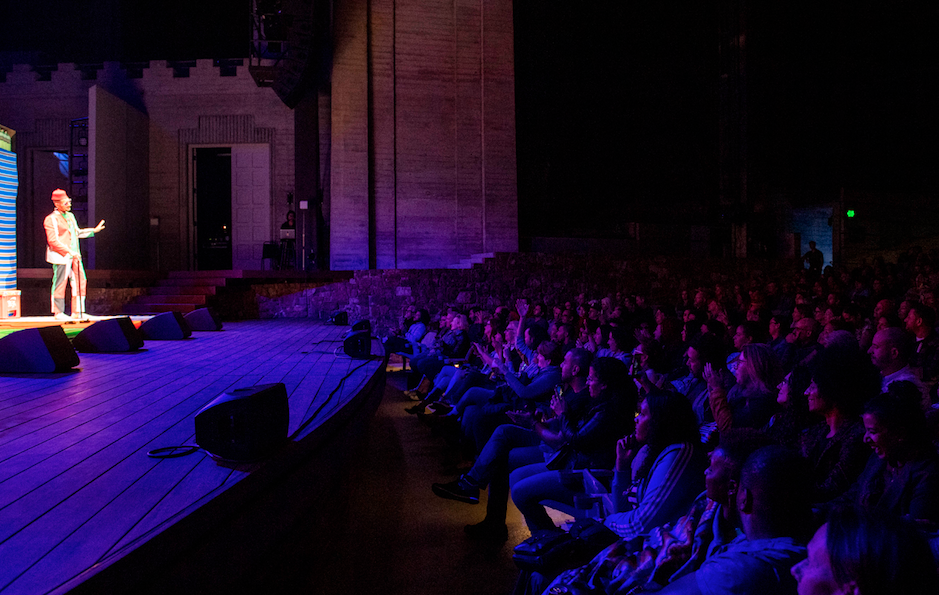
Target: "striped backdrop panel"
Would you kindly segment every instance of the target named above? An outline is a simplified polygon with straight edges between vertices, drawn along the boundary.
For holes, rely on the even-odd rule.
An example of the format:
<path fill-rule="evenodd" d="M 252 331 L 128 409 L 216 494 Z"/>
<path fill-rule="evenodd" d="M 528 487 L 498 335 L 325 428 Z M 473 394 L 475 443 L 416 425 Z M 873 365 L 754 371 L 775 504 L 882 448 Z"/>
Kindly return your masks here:
<path fill-rule="evenodd" d="M 16 154 L 0 148 L 0 290 L 12 290 L 16 288 L 16 199 L 18 183 L 16 160 Z"/>

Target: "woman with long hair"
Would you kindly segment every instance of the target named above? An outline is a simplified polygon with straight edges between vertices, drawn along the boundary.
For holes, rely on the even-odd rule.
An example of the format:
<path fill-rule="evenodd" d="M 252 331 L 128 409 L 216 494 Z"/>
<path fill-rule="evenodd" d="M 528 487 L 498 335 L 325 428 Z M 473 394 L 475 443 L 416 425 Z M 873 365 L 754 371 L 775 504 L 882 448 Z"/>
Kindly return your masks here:
<path fill-rule="evenodd" d="M 784 377 L 777 387 L 778 391 L 777 400 L 780 410 L 774 414 L 763 429 L 765 433 L 779 443 L 789 448 L 798 449 L 801 434 L 811 423 L 807 400 L 804 394 L 811 380 L 811 374 L 806 366 L 800 364 Z"/>
<path fill-rule="evenodd" d="M 687 399 L 679 393 L 656 391 L 645 395 L 640 405 L 634 433 L 617 442 L 614 471 L 613 492 L 616 512 L 608 516 L 604 523 L 622 538 L 630 539 L 647 532 L 652 528 L 674 519 L 685 512 L 703 488 L 703 471 L 706 466 L 704 450 L 700 442 L 697 420 Z"/>
<path fill-rule="evenodd" d="M 713 415 L 720 431 L 725 431 L 733 427 L 745 427 L 760 428 L 767 424 L 775 411 L 777 394 L 776 387 L 783 378 L 777 357 L 766 344 L 746 344 L 742 349 L 737 361 L 738 365 L 734 373 L 737 383 L 726 393 L 719 377 L 711 366 L 705 368 L 705 377 L 708 381 L 710 403 Z"/>
<path fill-rule="evenodd" d="M 884 512 L 934 524 L 939 523 L 939 458 L 935 447 L 930 440 L 926 418 L 921 405 L 922 393 L 911 381 L 899 381 L 891 384 L 887 392 L 871 399 L 865 406 L 862 417 L 865 430 L 864 441 L 873 451 L 862 474 L 846 495 L 846 499 L 870 511 Z"/>
<path fill-rule="evenodd" d="M 870 358 L 856 350 L 839 350 L 825 349 L 818 358 L 811 382 L 805 393 L 809 412 L 824 419 L 807 428 L 800 438 L 800 450 L 812 469 L 814 489 L 813 503 L 825 503 L 841 495 L 850 488 L 863 470 L 870 452 L 863 442 L 864 429 L 859 419 L 864 403 L 880 392 L 880 373 L 872 364 Z"/>

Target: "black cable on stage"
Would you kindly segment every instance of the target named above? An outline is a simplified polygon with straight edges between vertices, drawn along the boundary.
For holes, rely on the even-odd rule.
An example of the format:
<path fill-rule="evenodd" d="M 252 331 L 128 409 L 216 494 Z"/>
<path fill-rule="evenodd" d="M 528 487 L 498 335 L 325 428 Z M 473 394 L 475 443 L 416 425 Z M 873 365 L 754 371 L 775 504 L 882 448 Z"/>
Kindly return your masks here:
<path fill-rule="evenodd" d="M 295 439 L 297 435 L 311 423 L 331 400 L 334 395 L 342 386 L 345 380 L 347 379 L 355 372 L 376 359 L 381 359 L 383 356 L 371 356 L 351 370 L 341 379 L 337 385 L 329 394 L 326 398 L 307 420 L 301 424 L 289 438 L 291 440 Z"/>
<path fill-rule="evenodd" d="M 183 445 L 164 447 L 158 448 L 147 452 L 148 457 L 161 459 L 170 458 L 176 458 L 188 455 L 203 449 L 197 445 L 188 445 Z"/>

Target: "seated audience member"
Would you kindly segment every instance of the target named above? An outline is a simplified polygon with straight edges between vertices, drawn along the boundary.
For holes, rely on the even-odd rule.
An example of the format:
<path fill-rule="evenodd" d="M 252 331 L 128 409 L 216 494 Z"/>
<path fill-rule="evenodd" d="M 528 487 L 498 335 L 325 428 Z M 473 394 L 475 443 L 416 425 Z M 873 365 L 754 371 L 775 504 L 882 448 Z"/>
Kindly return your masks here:
<path fill-rule="evenodd" d="M 535 324 L 540 326 L 547 331 L 548 327 L 548 322 L 545 305 L 541 303 L 536 303 L 530 307 L 530 317 L 529 324 Z"/>
<path fill-rule="evenodd" d="M 610 432 L 623 418 L 623 412 L 614 408 L 618 404 L 629 399 L 620 392 L 615 393 L 594 377 L 591 384 L 587 373 L 599 367 L 609 387 L 627 387 L 625 366 L 619 362 L 619 380 L 615 368 L 605 366 L 602 359 L 591 364 L 592 356 L 586 350 L 576 349 L 567 353 L 561 367 L 561 381 L 569 387 L 559 396 L 553 397 L 551 405 L 556 418 L 534 424 L 536 418 L 529 412 L 517 411 L 508 415 L 520 425 L 504 424 L 496 428 L 471 469 L 454 482 L 432 485 L 433 492 L 440 497 L 478 504 L 479 489 L 489 486 L 486 517 L 482 522 L 464 528 L 470 537 L 505 541 L 507 534 L 505 521 L 509 491 L 509 473 L 520 467 L 545 462 L 545 453 L 555 453 L 562 443 L 559 437 L 569 436 L 579 447 L 569 462 L 572 468 L 580 468 L 584 465 L 603 462 L 591 459 L 595 445 L 591 444 L 591 438 L 602 444 L 604 431 Z M 608 453 L 616 435 L 614 430 L 606 449 Z"/>
<path fill-rule="evenodd" d="M 655 591 L 697 570 L 706 557 L 736 538 L 739 522 L 736 500 L 741 468 L 748 457 L 757 450 L 772 443 L 766 436 L 753 429 L 733 430 L 722 436 L 720 444 L 710 455 L 710 463 L 705 472 L 705 491 L 699 495 L 687 513 L 677 521 L 656 528 L 637 546 L 635 541 L 619 540 L 604 550 L 585 566 L 564 572 L 550 585 L 577 588 L 579 592 L 624 593 L 637 589 L 641 591 Z M 546 577 L 535 575 L 532 581 L 535 585 L 543 585 Z M 545 589 L 539 588 L 531 591 L 540 593 Z"/>
<path fill-rule="evenodd" d="M 583 319 L 579 327 L 578 336 L 574 346 L 586 349 L 595 355 L 597 349 L 596 345 L 593 341 L 600 324 L 597 320 L 588 319 Z"/>
<path fill-rule="evenodd" d="M 544 341 L 538 347 L 538 351 L 535 361 L 537 371 L 533 375 L 516 373 L 508 369 L 497 368 L 504 376 L 505 384 L 494 391 L 482 391 L 491 393 L 485 403 L 468 405 L 463 410 L 460 422 L 462 434 L 475 448 L 476 453 L 483 448 L 493 432 L 499 425 L 511 422 L 505 412 L 515 409 L 546 410 L 551 395 L 561 379 L 560 364 L 564 359 L 557 345 L 549 341 Z M 470 394 L 483 389 L 470 389 L 464 396 L 464 400 L 470 398 Z"/>
<path fill-rule="evenodd" d="M 538 364 L 538 357 L 537 350 L 543 342 L 547 341 L 547 331 L 537 325 L 528 325 L 523 334 L 511 333 L 513 341 L 508 341 L 501 357 L 487 361 L 495 374 L 502 375 L 504 370 L 517 371 L 524 378 L 532 379 L 542 371 Z M 493 398 L 498 390 L 506 390 L 498 385 L 469 387 L 461 394 L 454 396 L 455 401 L 452 415 L 461 416 L 467 407 L 473 405 L 483 405 Z M 517 329 L 523 320 L 514 323 Z"/>
<path fill-rule="evenodd" d="M 423 345 L 419 344 L 427 332 L 430 319 L 429 312 L 424 308 L 419 308 L 409 315 L 412 317 L 406 322 L 410 323 L 403 335 L 404 336 L 388 336 L 385 341 L 386 352 L 391 353 L 398 353 L 400 352 L 413 354 L 421 352 Z"/>
<path fill-rule="evenodd" d="M 465 315 L 458 314 L 453 316 L 449 331 L 442 336 L 435 339 L 434 345 L 429 352 L 418 354 L 411 359 L 411 366 L 416 374 L 423 375 L 425 379 L 432 380 L 443 367 L 447 358 L 463 358 L 471 345 L 467 334 L 468 320 Z M 419 391 L 425 394 L 431 389 L 429 385 L 426 391 Z"/>
<path fill-rule="evenodd" d="M 737 364 L 737 360 L 743 347 L 753 343 L 762 342 L 765 333 L 757 323 L 748 321 L 738 325 L 732 338 L 734 351 L 727 356 L 727 366 L 731 373 L 735 375 Z"/>
<path fill-rule="evenodd" d="M 651 337 L 644 337 L 640 339 L 640 343 L 633 351 L 631 355 L 630 375 L 633 377 L 638 389 L 647 392 L 661 388 L 665 383 L 666 375 L 668 371 L 665 353 L 660 343 Z"/>
<path fill-rule="evenodd" d="M 613 327 L 607 324 L 601 324 L 594 333 L 593 338 L 593 343 L 597 349 L 594 351 L 595 357 L 611 357 L 612 352 L 609 348 L 609 338 Z"/>
<path fill-rule="evenodd" d="M 685 345 L 681 338 L 682 330 L 682 324 L 679 319 L 673 316 L 666 316 L 656 328 L 654 334 L 654 338 L 661 344 L 665 357 L 665 368 L 669 371 L 682 366 L 685 350 Z"/>
<path fill-rule="evenodd" d="M 914 383 L 922 393 L 922 385 L 908 364 L 909 359 L 912 353 L 913 339 L 911 335 L 899 328 L 887 328 L 876 333 L 873 338 L 871 346 L 868 352 L 874 365 L 879 371 L 882 377 L 881 391 L 885 393 L 891 383 L 897 381 L 908 381 Z"/>
<path fill-rule="evenodd" d="M 811 375 L 808 368 L 800 365 L 795 367 L 782 381 L 777 387 L 778 391 L 777 402 L 781 409 L 774 414 L 763 430 L 767 435 L 783 446 L 796 450 L 800 448 L 801 435 L 813 422 L 809 412 L 805 392 L 811 380 Z"/>
<path fill-rule="evenodd" d="M 625 326 L 620 325 L 611 328 L 608 342 L 609 352 L 604 356 L 618 359 L 628 365 L 631 363 L 630 346 L 633 342 L 630 339 L 629 333 Z"/>
<path fill-rule="evenodd" d="M 481 308 L 474 307 L 469 310 L 468 319 L 470 324 L 467 330 L 468 337 L 471 343 L 476 343 L 484 340 L 485 324 L 489 317 L 487 312 Z"/>
<path fill-rule="evenodd" d="M 797 581 L 799 595 L 828 594 L 881 595 L 932 595 L 939 592 L 935 561 L 927 541 L 914 525 L 886 516 L 867 513 L 848 508 L 833 511 L 808 544 L 808 557 L 791 568 L 791 574 Z"/>
<path fill-rule="evenodd" d="M 453 365 L 444 366 L 433 381 L 433 388 L 420 403 L 406 409 L 407 413 L 420 414 L 430 408 L 432 415 L 444 415 L 452 409 L 451 404 L 456 403 L 468 387 L 490 384 L 489 378 L 494 360 L 500 360 L 507 329 L 502 328 L 503 322 L 500 317 L 492 316 L 485 324 L 483 334 L 484 344 L 477 342 L 473 344 L 466 356 L 468 363 L 460 367 Z M 513 343 L 515 336 L 513 330 L 509 334 Z"/>
<path fill-rule="evenodd" d="M 770 339 L 769 345 L 779 360 L 783 373 L 788 373 L 794 365 L 795 347 L 785 339 L 791 330 L 791 320 L 787 314 L 776 314 L 770 318 L 768 329 Z"/>
<path fill-rule="evenodd" d="M 827 349 L 836 349 L 856 351 L 861 350 L 855 334 L 847 330 L 830 330 L 832 326 L 830 323 L 827 327 L 830 331 L 824 337 L 820 335 L 818 343 Z"/>
<path fill-rule="evenodd" d="M 939 376 L 939 333 L 935 331 L 936 315 L 933 309 L 918 302 L 909 302 L 909 311 L 904 319 L 906 329 L 914 335 L 916 341 L 910 363 L 911 367 L 918 371 L 919 376 L 924 384 L 934 384 Z"/>
<path fill-rule="evenodd" d="M 793 323 L 792 330 L 786 339 L 794 346 L 793 365 L 801 363 L 809 363 L 817 354 L 821 347 L 818 342 L 818 337 L 821 330 L 821 325 L 812 317 L 803 318 Z"/>
<path fill-rule="evenodd" d="M 825 503 L 843 494 L 853 483 L 864 469 L 869 453 L 863 443 L 864 430 L 859 418 L 864 402 L 879 393 L 880 383 L 876 369 L 862 353 L 835 350 L 823 352 L 818 359 L 811 383 L 806 391 L 809 411 L 825 419 L 810 427 L 802 434 L 801 451 L 810 466 L 813 486 L 811 497 L 815 503 Z"/>
<path fill-rule="evenodd" d="M 768 446 L 758 450 L 747 459 L 742 468 L 736 496 L 736 505 L 743 534 L 709 554 L 697 570 L 669 585 L 661 591 L 662 595 L 743 593 L 766 595 L 794 592 L 794 580 L 788 571 L 806 555 L 805 542 L 809 533 L 807 522 L 811 515 L 806 495 L 804 463 L 795 453 L 780 446 Z"/>
<path fill-rule="evenodd" d="M 556 326 L 552 340 L 560 346 L 561 350 L 565 353 L 576 346 L 575 342 L 574 327 L 572 324 L 561 324 Z"/>
<path fill-rule="evenodd" d="M 629 385 L 622 362 L 613 358 L 597 358 L 591 366 L 587 381 L 590 397 L 584 414 L 576 417 L 565 415 L 565 402 L 559 399 L 553 400 L 554 413 L 562 419 L 556 430 L 552 429 L 549 421 L 534 419 L 534 428 L 545 444 L 554 449 L 560 458 L 552 464 L 564 471 L 588 468 L 597 469 L 613 468 L 616 440 L 625 433 L 632 431 L 633 423 L 632 417 L 636 409 L 636 391 Z M 513 502 L 523 515 L 531 531 L 555 528 L 553 522 L 541 503 L 544 499 L 573 505 L 575 492 L 562 481 L 560 470 L 548 470 L 547 462 L 543 461 L 514 469 L 509 477 Z"/>
<path fill-rule="evenodd" d="M 705 368 L 705 377 L 708 383 L 710 406 L 719 431 L 725 431 L 732 427 L 745 427 L 760 428 L 767 424 L 776 409 L 777 386 L 782 377 L 778 362 L 775 356 L 766 344 L 745 345 L 738 358 L 738 367 L 735 375 L 737 383 L 729 390 L 725 392 L 721 378 L 712 368 Z"/>
<path fill-rule="evenodd" d="M 925 416 L 921 406 L 921 392 L 911 382 L 901 381 L 892 384 L 888 393 L 876 396 L 866 404 L 862 418 L 865 429 L 864 440 L 873 451 L 861 476 L 844 498 L 872 512 L 882 512 L 926 522 L 934 528 L 939 524 L 939 456 L 930 439 Z"/>
<path fill-rule="evenodd" d="M 723 342 L 711 333 L 706 333 L 696 337 L 690 344 L 686 352 L 686 364 L 688 371 L 688 375 L 671 383 L 673 388 L 688 399 L 697 418 L 699 426 L 714 421 L 709 404 L 707 383 L 704 377 L 705 365 L 710 364 L 713 370 L 717 370 L 725 389 L 729 390 L 735 380 L 725 368 L 726 353 Z"/>
<path fill-rule="evenodd" d="M 641 402 L 634 434 L 620 440 L 616 446 L 616 463 L 612 490 L 616 512 L 607 517 L 605 524 L 622 538 L 632 539 L 682 514 L 701 490 L 703 478 L 701 474 L 705 466 L 703 447 L 700 443 L 696 419 L 687 400 L 682 395 L 668 392 L 655 392 L 646 395 Z"/>
<path fill-rule="evenodd" d="M 807 318 L 813 318 L 814 309 L 807 303 L 797 303 L 794 307 L 791 314 L 791 318 L 793 325 L 800 320 Z"/>

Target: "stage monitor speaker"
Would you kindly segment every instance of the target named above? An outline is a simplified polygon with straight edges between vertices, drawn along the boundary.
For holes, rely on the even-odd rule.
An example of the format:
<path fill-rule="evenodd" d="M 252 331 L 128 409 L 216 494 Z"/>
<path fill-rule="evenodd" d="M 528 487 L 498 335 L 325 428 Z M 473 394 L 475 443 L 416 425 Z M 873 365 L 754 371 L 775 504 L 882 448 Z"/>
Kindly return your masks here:
<path fill-rule="evenodd" d="M 129 317 L 121 317 L 102 320 L 96 322 L 82 331 L 71 340 L 75 349 L 80 352 L 102 353 L 135 351 L 144 346 L 144 339 Z"/>
<path fill-rule="evenodd" d="M 66 371 L 80 364 L 79 357 L 61 326 L 51 326 L 39 328 L 26 329 L 12 333 L 0 339 L 0 373 L 49 373 Z"/>
<path fill-rule="evenodd" d="M 140 331 L 145 340 L 182 340 L 191 336 L 191 330 L 181 313 L 173 311 L 159 314 L 145 321 L 140 327 Z"/>
<path fill-rule="evenodd" d="M 371 357 L 371 337 L 369 331 L 358 331 L 349 333 L 343 342 L 343 351 L 348 355 L 353 358 L 365 359 Z"/>
<path fill-rule="evenodd" d="M 216 312 L 211 308 L 199 308 L 185 315 L 184 318 L 192 331 L 218 331 L 222 330 L 222 321 Z"/>
<path fill-rule="evenodd" d="M 348 313 L 344 311 L 337 311 L 332 314 L 328 322 L 338 326 L 343 326 L 348 325 Z"/>
<path fill-rule="evenodd" d="M 215 399 L 199 411 L 195 417 L 195 442 L 215 459 L 230 462 L 250 462 L 259 460 L 275 452 L 288 438 L 289 410 L 286 389 L 284 383 L 276 383 L 232 390 Z"/>
<path fill-rule="evenodd" d="M 364 331 L 371 332 L 371 326 L 370 321 L 365 319 L 361 319 L 354 322 L 351 327 L 351 331 Z"/>

